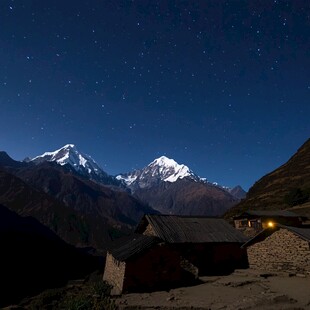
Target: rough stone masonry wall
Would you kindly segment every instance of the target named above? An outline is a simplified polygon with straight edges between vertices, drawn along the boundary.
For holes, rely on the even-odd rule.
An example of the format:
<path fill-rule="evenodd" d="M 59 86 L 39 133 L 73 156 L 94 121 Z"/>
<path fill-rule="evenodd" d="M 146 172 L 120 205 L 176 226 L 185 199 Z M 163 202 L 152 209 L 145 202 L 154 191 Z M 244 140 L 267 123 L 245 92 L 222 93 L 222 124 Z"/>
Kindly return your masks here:
<path fill-rule="evenodd" d="M 249 263 L 251 268 L 272 271 L 283 271 L 291 273 L 298 273 L 310 275 L 310 252 L 309 243 L 286 229 L 279 229 L 268 237 L 263 241 L 252 245 L 247 248 L 248 257 Z"/>
<path fill-rule="evenodd" d="M 109 284 L 113 286 L 113 288 L 111 293 L 115 295 L 121 294 L 123 289 L 124 277 L 125 273 L 126 263 L 115 260 L 111 254 L 107 253 L 105 268 L 103 278 L 103 280 L 108 282 Z"/>
<path fill-rule="evenodd" d="M 144 232 L 143 231 L 143 235 L 152 236 L 156 236 L 156 234 L 153 228 L 150 224 L 148 224 Z"/>

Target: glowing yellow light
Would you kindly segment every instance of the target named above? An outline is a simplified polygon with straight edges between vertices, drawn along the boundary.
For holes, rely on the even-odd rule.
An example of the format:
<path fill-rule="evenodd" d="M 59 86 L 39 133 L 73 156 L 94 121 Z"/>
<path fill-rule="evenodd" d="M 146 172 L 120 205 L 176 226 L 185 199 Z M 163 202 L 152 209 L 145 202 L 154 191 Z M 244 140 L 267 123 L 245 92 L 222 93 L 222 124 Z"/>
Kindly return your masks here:
<path fill-rule="evenodd" d="M 268 222 L 268 227 L 272 228 L 273 226 L 274 228 L 274 223 L 272 222 Z"/>

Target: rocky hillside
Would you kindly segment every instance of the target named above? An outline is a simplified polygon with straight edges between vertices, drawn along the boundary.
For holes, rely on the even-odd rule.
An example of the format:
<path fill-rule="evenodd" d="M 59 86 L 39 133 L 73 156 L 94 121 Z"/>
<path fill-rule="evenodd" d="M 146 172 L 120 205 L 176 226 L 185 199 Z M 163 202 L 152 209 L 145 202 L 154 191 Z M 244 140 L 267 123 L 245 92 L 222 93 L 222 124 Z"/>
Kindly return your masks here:
<path fill-rule="evenodd" d="M 92 246 L 96 248 L 103 248 L 111 239 L 109 233 L 109 229 L 113 229 L 107 223 L 107 221 L 99 220 L 91 216 L 83 214 L 67 207 L 67 206 L 45 193 L 35 189 L 17 177 L 0 169 L 0 203 L 22 216 L 32 216 L 48 227 L 64 240 L 72 245 L 81 246 Z"/>
<path fill-rule="evenodd" d="M 19 302 L 21 298 L 38 293 L 44 289 L 57 286 L 63 286 L 70 279 L 81 278 L 100 267 L 98 258 L 93 257 L 73 247 L 66 243 L 50 230 L 32 217 L 21 217 L 0 204 L 0 228 L 1 260 L 0 269 L 2 285 L 0 303 L 0 307 Z"/>
<path fill-rule="evenodd" d="M 193 172 L 190 168 L 183 164 L 178 164 L 176 161 L 165 156 L 161 156 L 142 169 L 117 176 L 117 179 L 123 181 L 130 190 L 134 196 L 154 209 L 165 214 L 188 215 L 215 216 L 221 215 L 228 209 L 239 202 L 244 192 L 240 186 L 232 189 L 208 182 L 205 178 L 201 178 Z"/>
<path fill-rule="evenodd" d="M 71 244 L 78 246 L 91 246 L 97 249 L 104 250 L 112 239 L 122 232 L 127 232 L 134 227 L 144 213 L 153 213 L 152 209 L 142 204 L 135 198 L 123 190 L 119 189 L 117 191 L 82 177 L 67 165 L 62 166 L 52 162 L 44 162 L 36 164 L 30 163 L 19 164 L 2 151 L 0 158 L 0 203 L 21 215 L 34 217 L 58 234 L 61 238 Z"/>
<path fill-rule="evenodd" d="M 305 203 L 310 200 L 310 139 L 308 139 L 286 163 L 270 173 L 266 175 L 256 182 L 250 189 L 245 199 L 226 213 L 225 217 L 229 218 L 248 209 L 262 210 L 283 209 L 287 209 Z"/>
<path fill-rule="evenodd" d="M 125 225 L 134 226 L 140 219 L 144 213 L 153 213 L 152 209 L 142 204 L 135 198 L 122 189 L 117 190 L 83 178 L 81 178 L 74 174 L 64 166 L 60 166 L 54 163 L 44 162 L 38 165 L 22 168 L 16 171 L 16 175 L 29 184 L 37 189 L 45 192 L 70 208 L 87 215 L 91 215 L 103 219 L 112 225 Z"/>
<path fill-rule="evenodd" d="M 213 185 L 200 182 L 195 182 L 189 179 L 185 178 L 172 183 L 170 182 L 162 182 L 155 186 L 149 188 L 137 189 L 134 194 L 143 202 L 147 203 L 155 209 L 165 214 L 190 215 L 213 216 L 221 215 L 229 208 L 236 204 L 239 201 L 231 195 L 225 190 Z"/>

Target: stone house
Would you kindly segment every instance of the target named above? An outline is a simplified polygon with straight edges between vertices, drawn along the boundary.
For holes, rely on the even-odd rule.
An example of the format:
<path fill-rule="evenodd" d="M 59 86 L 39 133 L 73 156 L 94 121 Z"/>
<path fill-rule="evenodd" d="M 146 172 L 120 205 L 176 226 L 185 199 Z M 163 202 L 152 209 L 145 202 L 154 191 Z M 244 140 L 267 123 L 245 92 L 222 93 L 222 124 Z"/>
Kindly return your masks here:
<path fill-rule="evenodd" d="M 305 218 L 290 211 L 282 210 L 269 210 L 259 211 L 249 210 L 233 218 L 234 222 L 235 228 L 241 231 L 246 235 L 250 236 L 254 236 L 256 234 L 260 231 L 275 223 L 279 223 L 279 224 L 298 227 L 301 226 Z"/>
<path fill-rule="evenodd" d="M 107 252 L 106 262 L 103 280 L 107 281 L 113 288 L 111 294 L 116 295 L 127 292 L 152 291 L 160 289 L 166 289 L 177 286 L 189 280 L 194 280 L 193 276 L 182 269 L 179 254 L 168 247 L 159 238 L 143 235 L 135 234 L 127 238 L 123 238 L 119 244 Z"/>
<path fill-rule="evenodd" d="M 197 279 L 199 275 L 228 273 L 237 268 L 248 268 L 246 250 L 241 247 L 247 239 L 239 232 L 222 219 L 164 215 L 145 215 L 139 224 L 134 235 L 116 245 L 108 251 L 103 279 L 113 286 L 112 294 L 120 294 L 126 292 L 152 291 L 160 289 L 164 289 L 191 284 Z"/>
<path fill-rule="evenodd" d="M 236 230 L 228 223 L 222 219 L 206 217 L 179 216 L 169 215 L 145 215 L 141 220 L 136 229 L 136 233 L 156 237 L 162 240 L 172 249 L 176 251 L 180 254 L 183 267 L 194 273 L 196 277 L 202 275 L 228 273 L 237 268 L 241 268 L 247 266 L 246 250 L 241 249 L 242 244 L 248 240 L 243 234 Z"/>
<path fill-rule="evenodd" d="M 294 227 L 277 224 L 273 227 L 268 227 L 242 246 L 247 249 L 249 264 L 251 268 L 269 271 L 284 271 L 289 273 L 310 274 L 310 228 Z"/>

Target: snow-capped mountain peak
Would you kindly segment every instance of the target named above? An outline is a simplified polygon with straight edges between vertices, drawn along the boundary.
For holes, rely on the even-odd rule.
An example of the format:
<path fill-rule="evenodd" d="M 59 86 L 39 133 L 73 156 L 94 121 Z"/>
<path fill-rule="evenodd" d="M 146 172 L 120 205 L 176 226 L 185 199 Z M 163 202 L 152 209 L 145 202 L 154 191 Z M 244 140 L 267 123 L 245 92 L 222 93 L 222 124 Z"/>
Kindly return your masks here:
<path fill-rule="evenodd" d="M 119 185 L 120 182 L 115 179 L 114 177 L 110 176 L 105 172 L 102 169 L 95 161 L 92 157 L 81 152 L 77 148 L 74 144 L 67 144 L 59 149 L 50 152 L 46 152 L 41 155 L 37 156 L 31 160 L 34 164 L 39 164 L 46 161 L 49 162 L 54 162 L 62 166 L 66 165 L 70 165 L 75 171 L 84 176 L 96 182 L 109 185 Z"/>
<path fill-rule="evenodd" d="M 137 170 L 127 174 L 118 175 L 116 179 L 121 180 L 128 186 L 135 188 L 143 188 L 151 186 L 157 183 L 162 181 L 171 183 L 175 182 L 179 179 L 182 179 L 186 177 L 190 178 L 195 181 L 199 181 L 199 177 L 192 172 L 186 165 L 182 164 L 178 164 L 176 161 L 165 156 L 161 156 L 153 161 L 144 168 L 140 170 Z"/>
<path fill-rule="evenodd" d="M 74 144 L 68 144 L 55 151 L 50 152 L 46 152 L 32 159 L 33 162 L 40 162 L 44 161 L 55 162 L 61 165 L 69 164 L 77 171 L 81 169 L 81 167 L 85 168 L 90 174 L 92 172 L 97 173 L 102 170 L 96 162 L 88 155 L 82 153 L 78 151 L 78 150 Z"/>
<path fill-rule="evenodd" d="M 165 156 L 162 156 L 156 159 L 147 166 L 149 166 L 155 164 L 153 165 L 164 166 L 175 166 L 179 164 L 176 161 Z"/>
<path fill-rule="evenodd" d="M 185 177 L 196 177 L 192 171 L 186 166 L 183 164 L 179 165 L 176 161 L 165 156 L 162 156 L 156 159 L 147 166 L 148 167 L 152 170 L 152 176 L 156 176 L 160 178 L 162 181 L 169 182 L 174 182 Z"/>

